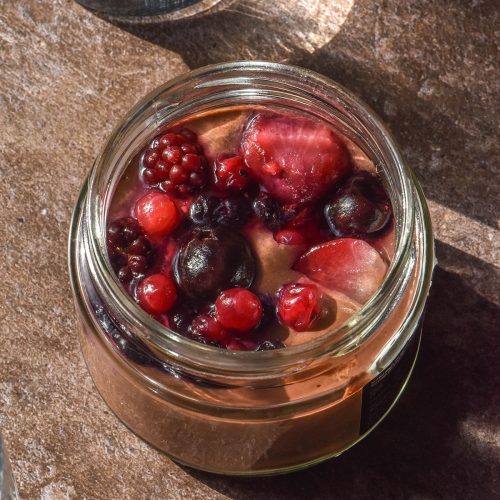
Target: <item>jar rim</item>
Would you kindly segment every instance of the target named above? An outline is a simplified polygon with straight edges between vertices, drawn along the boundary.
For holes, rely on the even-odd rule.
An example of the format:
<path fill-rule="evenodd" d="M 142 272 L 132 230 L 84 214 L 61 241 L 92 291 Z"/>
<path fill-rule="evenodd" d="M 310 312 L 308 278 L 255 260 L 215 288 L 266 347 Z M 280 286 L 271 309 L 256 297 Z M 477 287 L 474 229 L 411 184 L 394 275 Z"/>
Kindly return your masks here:
<path fill-rule="evenodd" d="M 200 367 L 204 370 L 212 368 L 218 373 L 235 373 L 248 375 L 277 373 L 284 370 L 297 368 L 310 360 L 326 355 L 342 355 L 364 342 L 382 321 L 390 305 L 396 299 L 401 282 L 401 277 L 410 253 L 414 227 L 416 204 L 420 205 L 424 213 L 426 231 L 432 239 L 425 200 L 412 173 L 403 161 L 396 143 L 381 121 L 369 107 L 341 85 L 317 73 L 300 67 L 262 61 L 241 61 L 207 66 L 184 74 L 158 87 L 143 98 L 131 109 L 112 133 L 95 161 L 87 182 L 87 194 L 84 200 L 88 229 L 86 250 L 93 261 L 93 268 L 105 293 L 113 303 L 118 305 L 124 316 L 145 341 L 170 358 L 195 370 Z M 113 149 L 126 134 L 131 124 L 159 101 L 178 94 L 184 86 L 198 82 L 193 86 L 198 89 L 204 86 L 204 79 L 213 78 L 205 85 L 213 87 L 219 82 L 237 78 L 241 80 L 250 79 L 251 75 L 272 78 L 277 76 L 299 82 L 311 92 L 321 92 L 324 98 L 335 98 L 351 111 L 359 113 L 368 125 L 382 137 L 388 157 L 395 165 L 402 191 L 403 208 L 396 245 L 395 253 L 383 282 L 373 296 L 353 315 L 345 323 L 313 340 L 283 349 L 262 352 L 230 351 L 202 344 L 187 338 L 163 325 L 144 312 L 122 288 L 110 264 L 106 248 L 106 217 L 102 213 L 102 199 L 98 191 L 99 173 L 113 153 Z M 426 294 L 430 283 L 430 273 L 427 271 L 421 292 Z M 429 257 L 434 255 L 427 252 L 426 271 L 429 266 Z"/>

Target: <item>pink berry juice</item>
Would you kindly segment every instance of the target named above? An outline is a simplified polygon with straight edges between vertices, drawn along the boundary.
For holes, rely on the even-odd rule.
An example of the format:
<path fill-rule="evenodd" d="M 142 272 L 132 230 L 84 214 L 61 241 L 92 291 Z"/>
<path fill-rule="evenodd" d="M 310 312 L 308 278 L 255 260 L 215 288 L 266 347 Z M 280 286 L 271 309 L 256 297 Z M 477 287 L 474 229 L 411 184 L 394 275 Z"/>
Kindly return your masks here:
<path fill-rule="evenodd" d="M 191 118 L 162 130 L 131 162 L 117 187 L 108 216 L 108 248 L 111 261 L 120 281 L 139 306 L 169 328 L 195 341 L 232 350 L 269 350 L 306 342 L 338 327 L 371 298 L 383 280 L 393 252 L 394 228 L 390 201 L 371 161 L 359 148 L 325 124 L 300 114 L 275 112 L 255 107 L 213 113 Z"/>

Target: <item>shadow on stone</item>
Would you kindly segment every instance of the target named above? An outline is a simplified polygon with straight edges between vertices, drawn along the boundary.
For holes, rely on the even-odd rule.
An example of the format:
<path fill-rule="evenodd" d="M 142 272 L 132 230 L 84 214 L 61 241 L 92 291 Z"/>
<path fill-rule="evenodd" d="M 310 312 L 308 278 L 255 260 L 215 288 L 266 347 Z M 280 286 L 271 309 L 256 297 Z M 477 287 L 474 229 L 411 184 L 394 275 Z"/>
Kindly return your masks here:
<path fill-rule="evenodd" d="M 488 499 L 498 497 L 498 485 L 490 484 L 499 464 L 494 445 L 481 437 L 482 434 L 494 433 L 500 423 L 498 414 L 500 378 L 498 367 L 499 352 L 498 341 L 493 332 L 498 330 L 500 309 L 477 294 L 455 274 L 444 271 L 437 267 L 426 313 L 421 350 L 413 376 L 404 394 L 389 416 L 364 440 L 341 456 L 307 470 L 284 476 L 261 478 L 227 478 L 186 469 L 192 475 L 210 487 L 233 499 L 277 498 L 302 499 L 349 498 L 364 499 L 395 499 L 415 497 L 436 498 Z M 452 252 L 457 260 L 463 259 L 462 253 L 438 243 L 438 252 Z M 477 266 L 488 266 L 478 261 Z"/>
<path fill-rule="evenodd" d="M 196 68 L 207 64 L 240 59 L 261 59 L 290 62 L 316 71 L 337 80 L 369 103 L 384 119 L 402 147 L 404 157 L 417 173 L 429 198 L 493 227 L 497 227 L 496 207 L 500 194 L 500 183 L 489 181 L 499 176 L 492 158 L 498 157 L 494 88 L 476 93 L 470 83 L 462 85 L 463 81 L 476 73 L 474 85 L 481 85 L 481 78 L 488 80 L 487 66 L 492 64 L 479 36 L 494 39 L 494 24 L 490 21 L 494 7 L 491 1 L 484 2 L 468 15 L 463 7 L 451 5 L 444 0 L 428 3 L 388 3 L 382 7 L 373 2 L 357 1 L 325 16 L 322 10 L 292 8 L 290 2 L 281 0 L 264 10 L 260 1 L 230 1 L 220 3 L 220 8 L 197 17 L 160 24 L 115 23 L 124 30 L 180 54 L 189 68 Z M 457 52 L 466 49 L 470 39 L 462 34 L 464 30 L 475 35 L 478 56 L 460 70 Z M 456 36 L 447 36 L 456 44 L 438 43 L 433 22 L 439 22 L 445 16 L 448 27 Z M 447 84 L 447 75 L 455 75 L 453 82 Z M 338 2 L 327 4 L 331 11 Z M 417 19 L 426 19 L 425 23 L 417 24 Z"/>

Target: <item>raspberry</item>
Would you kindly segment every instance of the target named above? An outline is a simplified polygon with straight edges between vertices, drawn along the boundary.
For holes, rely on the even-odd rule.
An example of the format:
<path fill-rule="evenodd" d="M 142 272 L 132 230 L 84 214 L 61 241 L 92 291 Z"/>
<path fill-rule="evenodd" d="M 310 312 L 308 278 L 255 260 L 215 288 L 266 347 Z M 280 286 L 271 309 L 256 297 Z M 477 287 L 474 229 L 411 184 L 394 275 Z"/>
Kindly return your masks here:
<path fill-rule="evenodd" d="M 205 185 L 208 177 L 207 161 L 194 133 L 186 128 L 181 128 L 166 133 L 153 139 L 143 156 L 142 165 L 142 177 L 145 183 L 158 185 L 162 190 L 174 195 L 187 196 Z"/>
<path fill-rule="evenodd" d="M 306 331 L 313 323 L 321 311 L 320 300 L 320 293 L 318 289 L 315 285 L 303 284 L 296 283 L 294 284 L 286 285 L 280 290 L 277 309 L 277 313 L 280 320 L 283 324 L 297 331 Z"/>
<path fill-rule="evenodd" d="M 142 280 L 137 289 L 137 296 L 139 305 L 147 312 L 151 314 L 157 315 L 165 313 L 172 308 L 177 299 L 177 294 L 176 287 L 172 279 L 165 275 L 157 273 L 149 276 Z"/>
<path fill-rule="evenodd" d="M 136 202 L 135 211 L 139 224 L 148 235 L 164 236 L 172 232 L 178 224 L 180 217 L 176 205 L 168 195 L 155 191 L 151 191 Z"/>
<path fill-rule="evenodd" d="M 251 173 L 241 156 L 233 156 L 220 158 L 215 161 L 213 170 L 214 178 L 214 185 L 222 191 L 237 193 L 243 190 L 249 183 Z"/>
<path fill-rule="evenodd" d="M 136 220 L 131 217 L 125 217 L 114 221 L 108 226 L 107 233 L 107 243 L 108 253 L 113 267 L 117 273 L 119 280 L 124 284 L 129 283 L 133 278 L 143 274 L 149 267 L 151 263 L 152 253 L 152 248 L 150 243 Z"/>
<path fill-rule="evenodd" d="M 249 331 L 255 327 L 260 323 L 262 316 L 262 306 L 258 297 L 250 291 L 243 288 L 233 288 L 222 292 L 216 300 L 215 305 L 215 314 L 218 321 L 227 328 L 243 332 Z"/>

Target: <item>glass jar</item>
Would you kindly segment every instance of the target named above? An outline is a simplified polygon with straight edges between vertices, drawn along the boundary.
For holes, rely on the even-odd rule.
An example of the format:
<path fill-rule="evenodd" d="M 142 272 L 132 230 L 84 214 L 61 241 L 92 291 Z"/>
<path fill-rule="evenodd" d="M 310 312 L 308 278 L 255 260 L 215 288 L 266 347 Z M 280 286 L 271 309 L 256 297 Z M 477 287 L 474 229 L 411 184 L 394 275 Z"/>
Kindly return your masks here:
<path fill-rule="evenodd" d="M 376 426 L 398 399 L 412 370 L 420 342 L 420 326 L 434 265 L 434 244 L 428 210 L 418 182 L 403 161 L 392 137 L 371 110 L 340 85 L 318 74 L 296 67 L 264 62 L 239 62 L 205 67 L 168 82 L 142 99 L 113 131 L 83 187 L 74 212 L 69 243 L 70 272 L 79 320 L 82 351 L 93 379 L 104 400 L 130 429 L 178 462 L 206 471 L 240 475 L 269 474 L 303 468 L 344 452 Z M 121 287 L 111 267 L 106 250 L 106 216 L 115 187 L 128 163 L 160 129 L 195 114 L 245 105 L 254 105 L 305 112 L 326 122 L 364 150 L 375 163 L 392 201 L 396 231 L 395 255 L 379 291 L 342 326 L 310 342 L 273 351 L 253 352 L 229 351 L 193 342 L 161 325 L 140 309 Z"/>
<path fill-rule="evenodd" d="M 89 9 L 108 18 L 132 21 L 145 22 L 152 22 L 165 21 L 188 17 L 198 14 L 212 7 L 221 0 L 75 0 L 80 4 Z"/>

